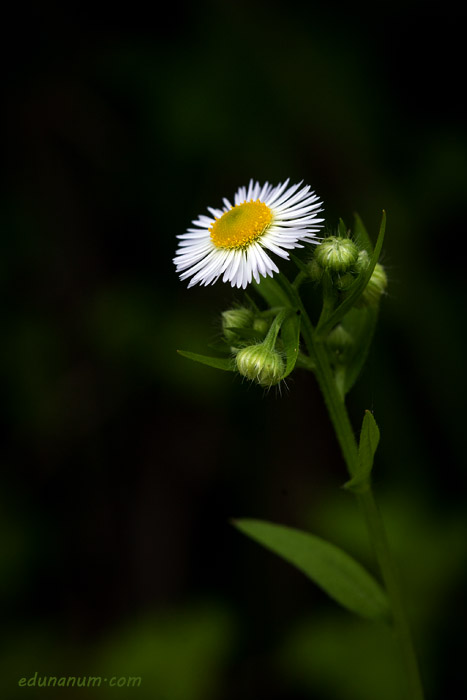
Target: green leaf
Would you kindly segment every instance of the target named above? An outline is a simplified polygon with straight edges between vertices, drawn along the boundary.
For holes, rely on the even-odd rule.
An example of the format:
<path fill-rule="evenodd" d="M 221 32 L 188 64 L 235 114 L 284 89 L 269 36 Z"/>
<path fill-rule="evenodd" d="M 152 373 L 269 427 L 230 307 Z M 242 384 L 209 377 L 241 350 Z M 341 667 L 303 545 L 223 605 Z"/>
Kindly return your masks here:
<path fill-rule="evenodd" d="M 210 342 L 206 346 L 211 350 L 213 350 L 222 354 L 225 355 L 231 352 L 230 347 L 231 349 L 231 343 L 229 343 L 223 338 L 217 338 Z M 182 352 L 178 354 L 183 354 L 183 350 Z"/>
<path fill-rule="evenodd" d="M 365 568 L 346 553 L 334 545 L 316 536 L 292 528 L 254 519 L 233 520 L 234 526 L 242 532 L 296 567 L 321 588 L 332 598 L 346 608 L 366 618 L 377 620 L 388 620 L 389 608 L 386 595 L 381 587 Z"/>
<path fill-rule="evenodd" d="M 218 369 L 228 371 L 235 371 L 236 368 L 234 360 L 230 358 L 210 357 L 188 351 L 178 350 L 177 352 L 184 357 L 205 365 Z"/>
<path fill-rule="evenodd" d="M 253 281 L 253 286 L 256 290 L 263 298 L 270 307 L 280 307 L 289 306 L 289 300 L 276 278 L 266 277 L 261 279 L 259 284 L 255 281 Z"/>
<path fill-rule="evenodd" d="M 301 352 L 299 352 L 296 363 L 296 367 L 299 368 L 305 369 L 309 371 L 316 371 L 316 364 L 314 360 Z"/>
<path fill-rule="evenodd" d="M 281 337 L 285 353 L 286 353 L 286 369 L 283 378 L 287 377 L 293 370 L 297 361 L 299 350 L 301 316 L 299 312 L 291 312 L 284 320 L 281 327 Z"/>
<path fill-rule="evenodd" d="M 252 328 L 243 328 L 239 327 L 229 326 L 224 329 L 232 332 L 236 334 L 240 339 L 247 340 L 257 340 L 255 341 L 261 340 L 265 335 L 260 332 Z"/>
<path fill-rule="evenodd" d="M 373 252 L 373 246 L 370 238 L 365 226 L 359 215 L 356 212 L 354 215 L 355 222 L 354 223 L 353 236 L 356 242 L 359 247 L 364 249 L 371 255 Z"/>
<path fill-rule="evenodd" d="M 348 236 L 348 230 L 342 218 L 339 219 L 338 228 L 338 232 L 339 236 L 343 238 L 347 238 Z"/>
<path fill-rule="evenodd" d="M 361 492 L 368 488 L 371 473 L 374 461 L 374 457 L 380 438 L 380 432 L 372 413 L 366 410 L 364 415 L 360 437 L 358 453 L 358 468 L 352 479 L 344 484 L 344 488 L 352 491 Z"/>
<path fill-rule="evenodd" d="M 373 337 L 379 312 L 378 306 L 370 306 L 361 308 L 353 307 L 344 317 L 341 322 L 343 327 L 352 337 L 354 342 L 352 348 L 350 348 L 346 356 L 345 376 L 344 385 L 344 395 L 347 394 L 355 383 L 365 363 Z"/>
<path fill-rule="evenodd" d="M 359 447 L 359 459 L 362 469 L 370 473 L 373 465 L 374 456 L 380 440 L 380 432 L 373 415 L 370 410 L 366 410 L 364 416 L 360 438 Z"/>
<path fill-rule="evenodd" d="M 299 258 L 294 254 L 290 253 L 290 258 L 301 272 L 308 276 L 309 276 L 309 269 L 306 263 L 305 263 Z"/>
<path fill-rule="evenodd" d="M 259 313 L 260 311 L 252 297 L 247 293 L 249 292 L 245 292 L 244 295 L 245 300 L 251 308 L 255 313 Z"/>
<path fill-rule="evenodd" d="M 326 320 L 316 328 L 317 332 L 320 337 L 325 337 L 329 332 L 345 315 L 351 309 L 366 287 L 370 279 L 381 252 L 384 238 L 386 223 L 386 215 L 384 210 L 377 240 L 375 247 L 370 257 L 370 261 L 368 267 L 355 281 L 350 288 L 348 293 L 344 300 Z"/>

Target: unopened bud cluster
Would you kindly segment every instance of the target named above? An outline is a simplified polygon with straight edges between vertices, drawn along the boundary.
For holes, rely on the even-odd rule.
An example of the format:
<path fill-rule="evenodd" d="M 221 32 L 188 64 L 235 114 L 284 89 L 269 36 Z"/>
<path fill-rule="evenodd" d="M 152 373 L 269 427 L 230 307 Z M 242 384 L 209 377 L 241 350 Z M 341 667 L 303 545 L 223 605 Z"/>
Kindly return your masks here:
<path fill-rule="evenodd" d="M 263 387 L 269 387 L 279 383 L 284 375 L 285 367 L 281 354 L 275 350 L 275 339 L 277 331 L 273 337 L 269 338 L 268 333 L 271 326 L 271 320 L 246 307 L 238 307 L 224 311 L 221 318 L 223 335 L 235 357 L 238 372 L 243 376 L 257 383 Z M 249 331 L 243 334 L 242 331 Z"/>
<path fill-rule="evenodd" d="M 333 281 L 333 285 L 341 292 L 349 290 L 356 278 L 367 270 L 370 263 L 369 253 L 364 249 L 359 250 L 358 246 L 349 238 L 337 236 L 331 236 L 324 239 L 316 249 L 313 259 L 309 264 L 309 271 L 311 278 L 318 282 L 322 280 L 324 274 L 327 273 Z M 377 263 L 366 287 L 356 304 L 360 308 L 367 306 L 374 306 L 378 304 L 381 296 L 387 289 L 387 277 L 382 265 Z"/>
<path fill-rule="evenodd" d="M 222 312 L 221 318 L 222 332 L 225 340 L 231 347 L 231 352 L 236 352 L 241 347 L 245 345 L 245 337 L 250 338 L 250 335 L 242 334 L 242 330 L 251 331 L 257 339 L 262 339 L 268 332 L 271 321 L 258 315 L 250 308 L 246 307 L 235 307 Z"/>

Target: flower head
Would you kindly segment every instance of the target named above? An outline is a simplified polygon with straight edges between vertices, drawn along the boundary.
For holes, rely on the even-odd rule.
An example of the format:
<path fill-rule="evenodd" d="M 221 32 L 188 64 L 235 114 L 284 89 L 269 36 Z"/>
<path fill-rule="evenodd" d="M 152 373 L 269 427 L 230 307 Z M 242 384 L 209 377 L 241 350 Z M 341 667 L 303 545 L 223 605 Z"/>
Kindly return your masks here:
<path fill-rule="evenodd" d="M 212 217 L 202 215 L 192 222 L 196 228 L 191 228 L 184 234 L 178 236 L 181 240 L 177 249 L 174 262 L 182 280 L 191 278 L 188 286 L 213 284 L 222 276 L 223 282 L 230 282 L 232 287 L 245 288 L 254 278 L 259 284 L 261 276 L 265 277 L 279 271 L 269 254 L 273 253 L 285 259 L 289 257 L 287 250 L 302 247 L 301 243 L 317 243 L 316 234 L 323 220 L 317 217 L 322 203 L 309 186 L 301 187 L 301 183 L 289 186 L 289 179 L 275 187 L 266 182 L 263 186 L 251 180 L 248 187 L 239 187 L 234 198 L 234 204 L 224 198 L 222 209 L 207 208 Z"/>
<path fill-rule="evenodd" d="M 340 273 L 345 272 L 351 268 L 357 261 L 359 251 L 356 245 L 351 239 L 334 236 L 330 236 L 323 241 L 316 253 L 314 258 L 321 268 L 332 273 Z"/>
<path fill-rule="evenodd" d="M 240 350 L 236 356 L 236 362 L 239 373 L 243 376 L 258 383 L 260 386 L 269 387 L 280 382 L 284 374 L 285 366 L 281 356 L 277 351 L 269 348 L 264 344 L 251 345 Z"/>

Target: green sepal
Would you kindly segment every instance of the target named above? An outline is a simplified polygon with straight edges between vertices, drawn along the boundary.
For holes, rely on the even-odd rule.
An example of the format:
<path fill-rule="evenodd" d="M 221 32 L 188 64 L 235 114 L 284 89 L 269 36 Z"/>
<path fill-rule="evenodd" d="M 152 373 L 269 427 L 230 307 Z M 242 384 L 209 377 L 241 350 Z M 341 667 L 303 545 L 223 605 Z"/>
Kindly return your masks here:
<path fill-rule="evenodd" d="M 386 213 L 383 211 L 378 237 L 374 249 L 371 253 L 369 264 L 366 270 L 360 274 L 350 288 L 345 298 L 342 302 L 328 317 L 323 319 L 316 329 L 318 336 L 323 337 L 348 313 L 363 292 L 370 279 L 380 255 L 384 239 L 386 223 Z M 364 237 L 365 231 L 359 227 L 359 235 Z M 357 227 L 364 226 L 358 218 L 356 222 Z"/>
<path fill-rule="evenodd" d="M 182 356 L 199 363 L 218 369 L 226 371 L 236 371 L 235 361 L 231 358 L 212 357 L 188 351 L 177 350 L 178 354 L 182 355 Z"/>
<path fill-rule="evenodd" d="M 369 486 L 371 474 L 374 462 L 374 457 L 380 438 L 380 432 L 372 413 L 366 409 L 363 419 L 358 451 L 358 468 L 352 479 L 344 484 L 344 488 L 351 491 L 359 493 L 366 490 Z"/>
<path fill-rule="evenodd" d="M 296 567 L 337 602 L 349 610 L 365 618 L 382 621 L 389 620 L 389 607 L 386 594 L 380 585 L 363 566 L 338 547 L 314 535 L 292 528 L 264 521 L 252 519 L 232 520 L 235 527 L 249 537 L 262 545 Z"/>
<path fill-rule="evenodd" d="M 293 370 L 296 364 L 299 352 L 301 316 L 299 311 L 288 313 L 282 324 L 280 334 L 286 356 L 286 369 L 283 378 L 287 377 Z"/>

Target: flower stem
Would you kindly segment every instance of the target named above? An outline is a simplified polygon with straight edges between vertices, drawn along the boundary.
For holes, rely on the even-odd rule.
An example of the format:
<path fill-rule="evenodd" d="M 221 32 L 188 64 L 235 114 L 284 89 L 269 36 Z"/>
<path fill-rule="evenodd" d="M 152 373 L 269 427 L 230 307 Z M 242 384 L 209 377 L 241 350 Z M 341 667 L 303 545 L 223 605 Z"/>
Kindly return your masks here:
<path fill-rule="evenodd" d="M 368 490 L 358 495 L 359 504 L 365 515 L 367 526 L 379 565 L 392 610 L 394 629 L 401 653 L 403 663 L 405 667 L 409 688 L 409 698 L 415 700 L 423 700 L 424 697 L 420 675 L 410 629 L 404 608 L 397 576 L 388 543 L 382 518 L 370 485 Z"/>
<path fill-rule="evenodd" d="M 409 699 L 414 700 L 423 700 L 424 696 L 416 657 L 409 626 L 402 601 L 399 583 L 386 535 L 384 525 L 370 485 L 364 493 L 358 494 L 359 505 L 364 514 L 370 539 L 373 546 L 391 607 L 393 624 L 406 672 L 409 690 Z M 294 301 L 298 302 L 302 315 L 302 332 L 310 357 L 315 363 L 315 372 L 349 472 L 353 477 L 358 466 L 358 447 L 342 394 L 338 390 L 325 348 L 321 341 L 315 339 L 313 328 L 302 302 L 296 294 Z"/>

